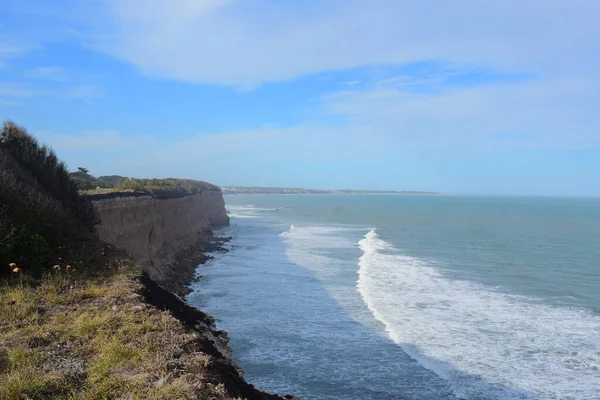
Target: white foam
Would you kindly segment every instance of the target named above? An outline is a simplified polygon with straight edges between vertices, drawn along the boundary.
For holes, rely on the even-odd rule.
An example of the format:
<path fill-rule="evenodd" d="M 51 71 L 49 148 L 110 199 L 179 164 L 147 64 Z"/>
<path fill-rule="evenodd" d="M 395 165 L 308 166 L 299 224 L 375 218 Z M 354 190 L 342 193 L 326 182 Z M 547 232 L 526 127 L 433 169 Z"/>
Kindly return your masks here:
<path fill-rule="evenodd" d="M 290 208 L 284 207 L 268 208 L 260 207 L 250 204 L 251 205 L 229 206 L 227 208 L 230 217 L 235 218 L 260 218 L 262 213 L 271 212 L 276 212 L 289 209 Z"/>
<path fill-rule="evenodd" d="M 241 206 L 228 206 L 227 209 L 231 218 L 248 219 L 260 218 L 261 212 L 270 211 L 272 209 L 257 207 L 253 205 L 243 205 Z"/>
<path fill-rule="evenodd" d="M 448 279 L 430 263 L 404 254 L 378 237 L 376 230 L 372 229 L 358 242 L 363 254 L 359 260 L 357 288 L 373 315 L 385 325 L 389 336 L 411 356 L 424 366 L 450 382 L 457 396 L 468 399 L 513 399 L 524 398 L 547 399 L 600 399 L 600 319 L 587 310 L 555 307 L 543 304 L 535 299 L 505 294 L 475 283 Z"/>

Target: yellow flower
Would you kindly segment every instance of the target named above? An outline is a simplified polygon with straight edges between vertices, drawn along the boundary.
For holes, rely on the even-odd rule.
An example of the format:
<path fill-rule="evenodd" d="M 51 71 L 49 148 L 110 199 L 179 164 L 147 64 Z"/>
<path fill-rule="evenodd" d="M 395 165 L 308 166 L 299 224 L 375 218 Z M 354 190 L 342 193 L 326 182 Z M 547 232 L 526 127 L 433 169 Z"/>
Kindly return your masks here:
<path fill-rule="evenodd" d="M 57 271 L 59 271 L 60 270 L 60 266 L 58 265 L 56 265 L 52 268 L 55 269 Z"/>
<path fill-rule="evenodd" d="M 13 271 L 14 273 L 18 273 L 22 270 L 19 268 L 15 267 L 14 269 L 13 267 Z"/>
<path fill-rule="evenodd" d="M 67 265 L 65 268 L 66 272 L 67 271 L 71 270 L 71 265 Z"/>
<path fill-rule="evenodd" d="M 14 269 L 15 267 L 16 269 L 16 263 L 11 263 L 10 262 L 9 267 Z"/>

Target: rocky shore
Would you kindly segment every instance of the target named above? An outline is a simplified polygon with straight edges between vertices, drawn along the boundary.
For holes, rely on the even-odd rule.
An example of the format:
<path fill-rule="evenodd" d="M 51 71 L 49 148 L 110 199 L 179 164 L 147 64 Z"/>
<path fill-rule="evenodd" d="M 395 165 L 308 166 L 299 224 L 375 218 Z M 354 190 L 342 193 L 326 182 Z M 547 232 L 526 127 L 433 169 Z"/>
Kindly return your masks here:
<path fill-rule="evenodd" d="M 234 398 L 241 398 L 249 400 L 299 400 L 293 395 L 278 395 L 264 392 L 259 390 L 244 380 L 242 369 L 233 362 L 231 351 L 228 345 L 229 339 L 226 331 L 216 330 L 215 319 L 211 316 L 188 305 L 176 295 L 165 289 L 149 278 L 146 273 L 139 278 L 143 286 L 141 293 L 146 301 L 160 309 L 168 311 L 188 328 L 199 334 L 191 351 L 203 353 L 211 357 L 210 369 L 218 376 L 217 383 L 224 385 L 225 393 Z"/>

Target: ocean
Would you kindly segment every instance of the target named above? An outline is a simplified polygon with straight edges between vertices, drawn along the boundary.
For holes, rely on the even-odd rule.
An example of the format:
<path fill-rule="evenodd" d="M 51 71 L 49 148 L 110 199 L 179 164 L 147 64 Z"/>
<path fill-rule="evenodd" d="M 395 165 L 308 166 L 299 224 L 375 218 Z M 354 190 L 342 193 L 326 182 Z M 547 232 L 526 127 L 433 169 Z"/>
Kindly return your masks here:
<path fill-rule="evenodd" d="M 304 399 L 416 399 L 482 399 L 600 399 L 600 199 L 375 195 L 225 195 L 232 225 L 217 234 L 232 237 L 229 251 L 197 269 L 201 278 L 187 299 L 216 317 L 218 327 L 229 332 L 235 361 L 244 369 L 247 381 L 266 391 L 294 394 Z"/>

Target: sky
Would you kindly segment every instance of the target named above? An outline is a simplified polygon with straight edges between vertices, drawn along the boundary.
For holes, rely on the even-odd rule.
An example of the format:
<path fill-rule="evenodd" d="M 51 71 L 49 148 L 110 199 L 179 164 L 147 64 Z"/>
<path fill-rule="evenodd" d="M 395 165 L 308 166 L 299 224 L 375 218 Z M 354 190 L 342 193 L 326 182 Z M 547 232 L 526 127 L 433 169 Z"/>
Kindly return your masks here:
<path fill-rule="evenodd" d="M 93 175 L 120 175 L 143 178 L 166 177 L 201 179 L 223 186 L 265 186 L 334 189 L 420 190 L 459 194 L 600 196 L 600 5 L 596 0 L 457 0 L 451 1 L 349 0 L 0 0 L 0 119 L 11 119 L 54 149 L 70 168 L 87 167 Z"/>

